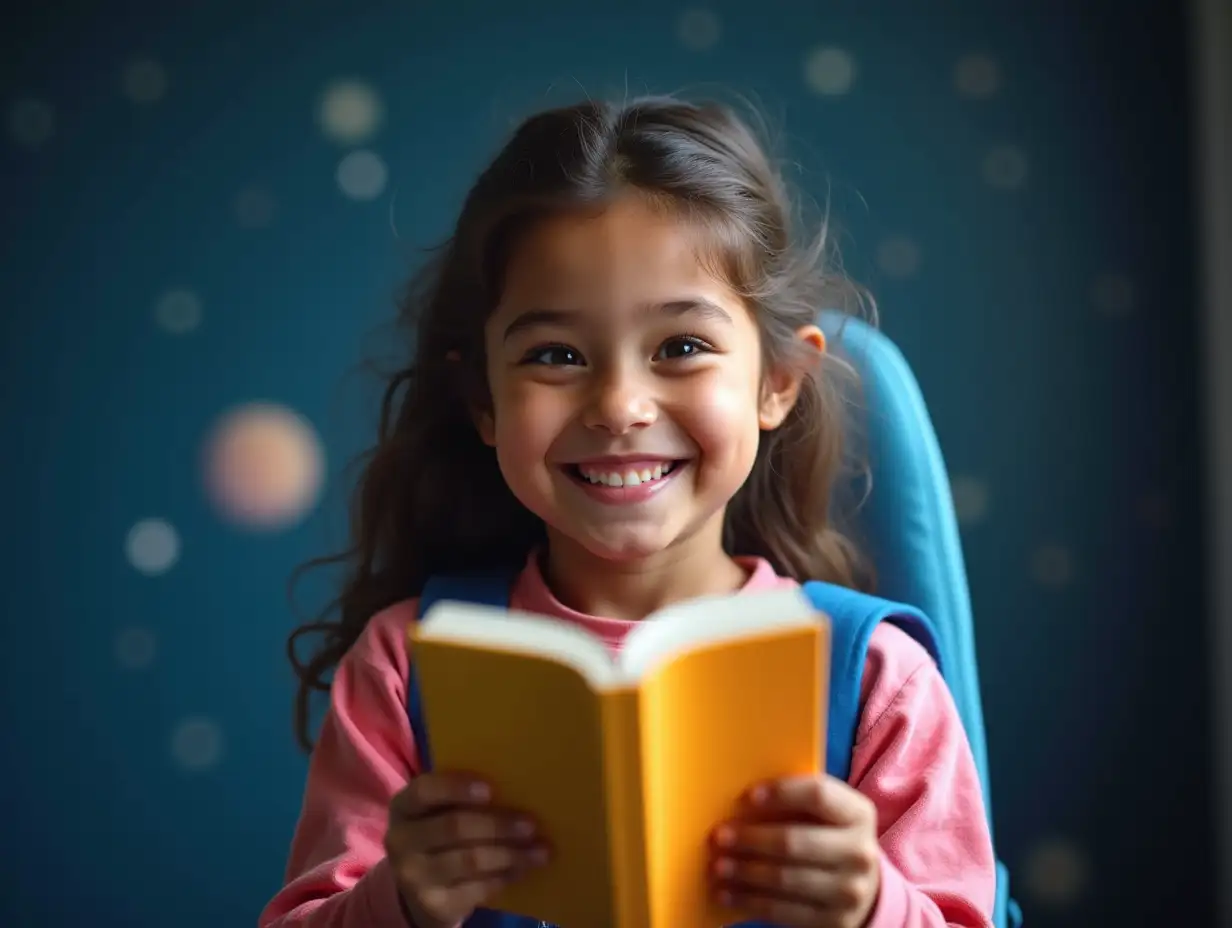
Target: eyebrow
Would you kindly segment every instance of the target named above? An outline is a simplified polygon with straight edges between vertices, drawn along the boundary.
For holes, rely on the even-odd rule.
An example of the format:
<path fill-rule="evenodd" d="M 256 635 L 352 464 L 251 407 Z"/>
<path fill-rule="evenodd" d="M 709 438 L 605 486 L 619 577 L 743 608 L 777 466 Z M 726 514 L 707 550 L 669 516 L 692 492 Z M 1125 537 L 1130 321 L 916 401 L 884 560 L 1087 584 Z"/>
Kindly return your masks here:
<path fill-rule="evenodd" d="M 657 303 L 646 303 L 639 310 L 647 314 L 661 314 L 671 317 L 693 315 L 730 325 L 734 322 L 728 311 L 718 304 L 705 298 L 698 297 Z M 566 326 L 577 316 L 577 312 L 562 310 L 532 309 L 521 314 L 512 320 L 505 329 L 503 337 L 506 341 L 519 332 L 541 326 Z"/>

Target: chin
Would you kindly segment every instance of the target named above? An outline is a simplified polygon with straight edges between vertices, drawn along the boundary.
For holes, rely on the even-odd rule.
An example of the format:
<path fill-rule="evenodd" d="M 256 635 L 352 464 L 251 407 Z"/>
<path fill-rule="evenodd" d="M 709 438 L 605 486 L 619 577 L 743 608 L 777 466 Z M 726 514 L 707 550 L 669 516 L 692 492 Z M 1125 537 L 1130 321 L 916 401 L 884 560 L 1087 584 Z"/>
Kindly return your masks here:
<path fill-rule="evenodd" d="M 563 533 L 595 557 L 616 563 L 630 563 L 658 555 L 672 545 L 670 539 L 664 537 L 660 530 L 650 532 L 631 532 L 607 533 L 579 536 L 570 532 Z"/>
<path fill-rule="evenodd" d="M 615 562 L 624 563 L 635 562 L 657 555 L 667 548 L 667 544 L 638 539 L 615 542 L 592 540 L 585 543 L 585 547 L 598 557 Z"/>

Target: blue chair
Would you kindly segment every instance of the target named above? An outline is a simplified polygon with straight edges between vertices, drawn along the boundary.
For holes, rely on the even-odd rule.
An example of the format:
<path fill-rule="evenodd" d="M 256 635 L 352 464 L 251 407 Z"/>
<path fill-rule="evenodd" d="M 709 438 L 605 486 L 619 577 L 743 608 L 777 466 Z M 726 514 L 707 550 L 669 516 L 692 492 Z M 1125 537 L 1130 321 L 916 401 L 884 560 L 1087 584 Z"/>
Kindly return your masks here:
<path fill-rule="evenodd" d="M 971 605 L 959 533 L 945 463 L 920 388 L 905 358 L 889 338 L 863 321 L 827 310 L 819 318 L 831 351 L 851 364 L 860 377 L 862 425 L 871 472 L 871 491 L 856 514 L 858 538 L 877 570 L 877 596 L 916 607 L 930 618 L 937 636 L 944 675 L 960 714 L 974 754 L 992 827 L 992 804 Z M 1018 928 L 1023 921 L 1019 907 L 1009 896 L 1008 872 L 999 862 L 994 924 L 999 928 Z"/>

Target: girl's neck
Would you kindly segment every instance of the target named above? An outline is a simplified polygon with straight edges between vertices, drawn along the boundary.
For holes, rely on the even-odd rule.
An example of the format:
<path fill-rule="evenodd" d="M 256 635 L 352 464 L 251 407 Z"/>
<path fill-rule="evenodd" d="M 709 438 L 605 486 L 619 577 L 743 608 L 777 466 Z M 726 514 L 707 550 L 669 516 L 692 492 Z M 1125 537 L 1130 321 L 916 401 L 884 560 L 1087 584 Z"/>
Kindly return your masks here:
<path fill-rule="evenodd" d="M 549 543 L 541 568 L 549 587 L 561 603 L 583 614 L 613 618 L 639 620 L 672 603 L 703 596 L 732 593 L 740 589 L 748 579 L 748 572 L 723 551 L 719 532 L 710 538 L 695 536 L 653 556 L 627 561 L 614 561 L 598 557 L 576 543 L 549 531 Z"/>

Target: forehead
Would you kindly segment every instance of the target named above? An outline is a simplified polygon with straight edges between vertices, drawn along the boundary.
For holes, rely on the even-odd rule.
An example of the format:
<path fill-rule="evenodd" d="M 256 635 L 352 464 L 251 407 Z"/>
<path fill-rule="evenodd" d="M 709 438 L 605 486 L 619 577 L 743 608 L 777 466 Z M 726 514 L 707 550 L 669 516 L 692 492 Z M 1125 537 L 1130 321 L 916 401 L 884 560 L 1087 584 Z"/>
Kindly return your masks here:
<path fill-rule="evenodd" d="M 732 289 L 717 275 L 703 230 L 637 197 L 625 197 L 600 211 L 557 214 L 535 223 L 521 235 L 510 252 L 504 276 L 501 306 L 565 303 L 578 310 L 601 304 L 606 308 L 693 295 L 725 303 L 740 302 Z"/>

